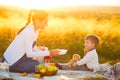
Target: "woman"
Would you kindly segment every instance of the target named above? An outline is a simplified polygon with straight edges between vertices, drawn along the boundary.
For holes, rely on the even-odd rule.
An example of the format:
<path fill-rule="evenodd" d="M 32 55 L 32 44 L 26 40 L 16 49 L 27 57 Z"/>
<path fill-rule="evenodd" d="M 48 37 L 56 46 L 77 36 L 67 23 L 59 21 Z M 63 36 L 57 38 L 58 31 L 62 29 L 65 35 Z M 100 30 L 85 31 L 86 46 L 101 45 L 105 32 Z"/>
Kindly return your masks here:
<path fill-rule="evenodd" d="M 19 33 L 7 49 L 4 54 L 2 60 L 2 62 L 6 61 L 8 62 L 10 66 L 9 68 L 10 72 L 29 72 L 27 73 L 34 72 L 35 70 L 35 66 L 39 64 L 39 62 L 38 61 L 33 59 L 33 58 L 37 57 L 41 57 L 42 55 L 42 57 L 50 55 L 51 56 L 59 56 L 58 51 L 56 50 L 50 50 L 52 51 L 44 50 L 45 51 L 36 49 L 35 44 L 36 44 L 36 40 L 38 36 L 38 31 L 39 29 L 43 30 L 47 25 L 48 19 L 48 15 L 45 11 L 41 10 L 31 10 L 29 14 L 29 16 L 28 21 L 26 25 Z M 30 24 L 31 18 L 33 23 Z"/>

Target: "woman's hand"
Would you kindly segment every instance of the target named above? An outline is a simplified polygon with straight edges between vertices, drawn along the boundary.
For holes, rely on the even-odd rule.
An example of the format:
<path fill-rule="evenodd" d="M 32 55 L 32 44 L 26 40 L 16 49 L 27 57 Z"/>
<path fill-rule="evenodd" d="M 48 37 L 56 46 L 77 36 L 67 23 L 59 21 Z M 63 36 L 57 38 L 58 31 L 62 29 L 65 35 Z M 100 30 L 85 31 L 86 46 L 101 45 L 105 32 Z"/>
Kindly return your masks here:
<path fill-rule="evenodd" d="M 54 57 L 56 57 L 60 56 L 59 52 L 61 52 L 57 50 L 59 49 L 53 49 L 55 50 L 50 50 L 50 55 Z"/>
<path fill-rule="evenodd" d="M 44 46 L 40 46 L 42 47 L 38 47 L 39 50 L 44 51 L 48 50 L 48 48 Z"/>

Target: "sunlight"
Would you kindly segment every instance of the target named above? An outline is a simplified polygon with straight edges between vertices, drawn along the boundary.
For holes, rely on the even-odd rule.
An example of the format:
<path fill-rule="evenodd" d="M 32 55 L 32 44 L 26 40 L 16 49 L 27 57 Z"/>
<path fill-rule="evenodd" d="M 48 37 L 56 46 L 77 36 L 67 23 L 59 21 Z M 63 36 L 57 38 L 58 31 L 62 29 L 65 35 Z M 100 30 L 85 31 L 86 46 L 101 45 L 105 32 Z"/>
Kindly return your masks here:
<path fill-rule="evenodd" d="M 94 5 L 107 6 L 120 6 L 120 0 L 68 0 L 70 1 L 66 0 L 0 0 L 0 4 L 10 5 L 23 7 L 26 8 L 42 9 L 54 8 L 64 6 L 72 6 L 77 5 L 75 6 L 80 5 L 92 5 L 90 6 Z"/>

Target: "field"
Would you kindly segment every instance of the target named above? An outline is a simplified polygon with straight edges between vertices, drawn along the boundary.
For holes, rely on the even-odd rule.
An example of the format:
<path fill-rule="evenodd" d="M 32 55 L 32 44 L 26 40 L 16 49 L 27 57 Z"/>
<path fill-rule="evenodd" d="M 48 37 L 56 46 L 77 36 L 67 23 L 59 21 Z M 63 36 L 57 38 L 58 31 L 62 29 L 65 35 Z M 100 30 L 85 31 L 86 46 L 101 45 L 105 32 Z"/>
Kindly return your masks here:
<path fill-rule="evenodd" d="M 50 16 L 49 15 L 49 19 L 48 26 L 42 31 L 40 31 L 39 36 L 37 40 L 37 45 L 40 46 L 46 46 L 50 49 L 60 48 L 67 49 L 69 49 L 68 50 L 67 54 L 64 55 L 57 58 L 54 58 L 54 62 L 67 62 L 71 59 L 72 55 L 76 53 L 81 55 L 83 58 L 84 41 L 84 37 L 88 34 L 95 34 L 99 36 L 100 38 L 100 43 L 97 48 L 98 55 L 99 57 L 100 63 L 108 62 L 112 64 L 117 62 L 120 61 L 120 7 L 105 7 L 85 6 L 80 6 L 78 7 L 67 7 L 56 9 L 46 10 Z M 1 7 L 0 8 L 0 56 L 1 58 L 3 54 L 6 49 L 15 37 L 17 33 L 25 24 L 28 16 L 27 16 L 29 11 L 28 9 L 24 9 L 16 7 L 3 6 Z"/>

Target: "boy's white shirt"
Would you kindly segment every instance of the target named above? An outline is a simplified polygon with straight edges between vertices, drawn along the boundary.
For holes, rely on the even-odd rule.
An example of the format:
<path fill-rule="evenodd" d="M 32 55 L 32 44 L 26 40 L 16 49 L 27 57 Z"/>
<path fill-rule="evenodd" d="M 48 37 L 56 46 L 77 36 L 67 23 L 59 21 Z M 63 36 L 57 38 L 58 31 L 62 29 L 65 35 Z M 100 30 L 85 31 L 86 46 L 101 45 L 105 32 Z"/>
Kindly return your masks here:
<path fill-rule="evenodd" d="M 35 32 L 34 29 L 33 24 L 28 25 L 19 35 L 16 36 L 16 37 L 10 45 L 6 50 L 4 54 L 5 59 L 6 59 L 9 64 L 10 65 L 14 64 L 16 62 L 22 57 L 23 57 L 23 56 L 26 52 L 27 57 L 31 57 L 31 58 L 35 57 L 39 57 L 43 56 L 50 55 L 48 49 L 47 51 L 33 50 L 32 46 L 34 41 L 36 41 L 36 40 L 38 36 L 38 32 Z"/>
<path fill-rule="evenodd" d="M 95 72 L 100 69 L 99 68 L 98 56 L 96 50 L 97 49 L 92 49 L 94 50 L 89 51 L 81 60 L 77 61 L 77 65 L 82 65 L 86 64 L 88 68 L 90 68 L 94 69 L 94 73 Z"/>

